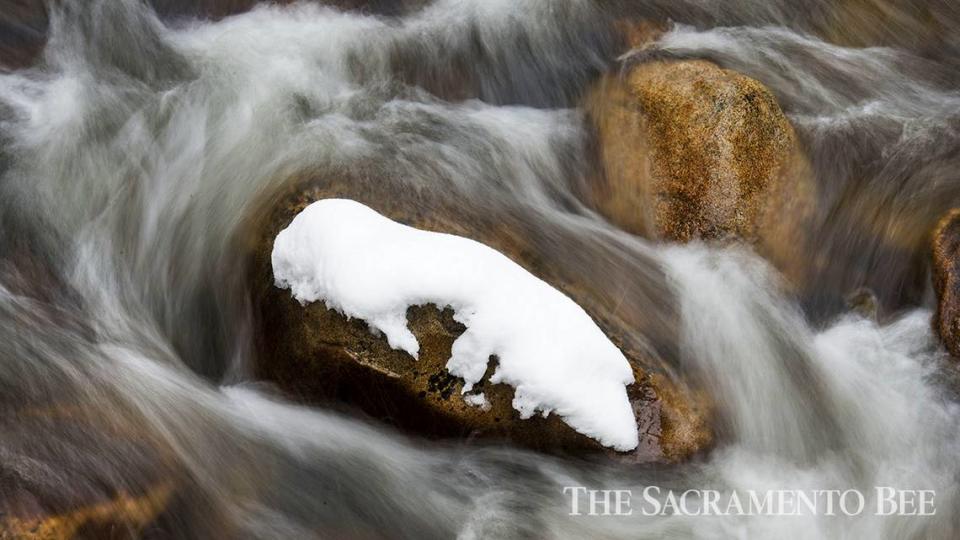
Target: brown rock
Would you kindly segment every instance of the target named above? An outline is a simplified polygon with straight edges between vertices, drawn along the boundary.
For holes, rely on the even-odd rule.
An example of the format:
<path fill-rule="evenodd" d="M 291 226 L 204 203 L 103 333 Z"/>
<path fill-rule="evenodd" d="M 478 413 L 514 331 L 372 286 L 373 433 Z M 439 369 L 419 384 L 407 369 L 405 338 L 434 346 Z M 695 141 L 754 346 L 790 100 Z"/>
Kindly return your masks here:
<path fill-rule="evenodd" d="M 932 249 L 933 261 L 933 283 L 938 303 L 933 323 L 935 328 L 948 351 L 954 356 L 960 358 L 960 209 L 954 209 L 947 213 L 938 224 L 934 232 Z"/>
<path fill-rule="evenodd" d="M 53 540 L 79 538 L 136 538 L 145 527 L 155 524 L 174 498 L 181 477 L 171 458 L 170 451 L 133 426 L 89 417 L 80 408 L 56 406 L 49 408 L 19 410 L 0 422 L 4 437 L 0 444 L 0 540 L 17 539 Z"/>
<path fill-rule="evenodd" d="M 826 40 L 846 47 L 860 47 L 883 46 L 906 48 L 924 55 L 938 56 L 949 50 L 949 44 L 952 38 L 950 30 L 960 21 L 960 14 L 928 0 L 840 0 L 834 2 L 824 3 L 813 17 L 813 26 L 818 34 Z"/>
<path fill-rule="evenodd" d="M 627 50 L 643 49 L 652 44 L 670 28 L 666 21 L 656 21 L 645 19 L 620 19 L 614 22 L 614 30 L 619 36 L 621 44 Z"/>
<path fill-rule="evenodd" d="M 476 388 L 487 396 L 489 409 L 468 405 L 461 394 L 462 380 L 450 375 L 445 368 L 453 341 L 466 329 L 452 318 L 453 312 L 433 305 L 409 308 L 407 316 L 410 328 L 422 346 L 418 361 L 403 352 L 391 349 L 383 338 L 373 335 L 362 321 L 350 320 L 318 303 L 301 306 L 288 291 L 274 287 L 270 259 L 273 238 L 309 203 L 322 198 L 341 197 L 356 199 L 393 219 L 419 228 L 462 235 L 491 245 L 574 298 L 588 311 L 631 361 L 637 382 L 628 388 L 641 435 L 641 446 L 626 458 L 638 461 L 679 460 L 707 446 L 712 439 L 707 424 L 708 408 L 704 397 L 660 374 L 644 354 L 625 345 L 619 337 L 630 334 L 629 327 L 615 327 L 617 319 L 598 316 L 588 288 L 558 282 L 529 235 L 519 225 L 495 216 L 468 215 L 418 194 L 385 192 L 388 182 L 326 181 L 308 178 L 298 183 L 294 196 L 273 201 L 265 222 L 250 224 L 256 233 L 250 236 L 254 285 L 259 316 L 259 374 L 295 395 L 311 401 L 351 404 L 378 418 L 405 429 L 432 436 L 448 437 L 479 436 L 492 439 L 506 439 L 537 449 L 577 453 L 605 451 L 597 442 L 574 431 L 554 415 L 523 420 L 512 407 L 513 389 L 507 385 L 489 383 L 496 359 Z"/>
<path fill-rule="evenodd" d="M 861 287 L 848 294 L 845 298 L 845 302 L 848 309 L 867 319 L 877 321 L 879 317 L 880 309 L 879 302 L 874 292 L 866 287 Z"/>
<path fill-rule="evenodd" d="M 171 483 L 163 483 L 138 497 L 122 494 L 111 500 L 75 509 L 64 514 L 21 517 L 10 517 L 0 520 L 0 540 L 12 539 L 33 540 L 64 540 L 87 537 L 116 538 L 136 538 L 144 527 L 152 523 L 166 506 L 173 491 Z"/>
<path fill-rule="evenodd" d="M 791 260 L 804 240 L 800 223 L 810 214 L 814 198 L 812 178 L 793 129 L 770 92 L 759 82 L 706 61 L 652 61 L 635 65 L 621 76 L 609 76 L 599 82 L 586 99 L 586 108 L 596 130 L 602 174 L 585 197 L 606 217 L 627 231 L 653 238 L 681 242 L 738 238 L 756 243 L 761 252 L 770 258 L 791 280 L 800 280 L 800 262 Z"/>

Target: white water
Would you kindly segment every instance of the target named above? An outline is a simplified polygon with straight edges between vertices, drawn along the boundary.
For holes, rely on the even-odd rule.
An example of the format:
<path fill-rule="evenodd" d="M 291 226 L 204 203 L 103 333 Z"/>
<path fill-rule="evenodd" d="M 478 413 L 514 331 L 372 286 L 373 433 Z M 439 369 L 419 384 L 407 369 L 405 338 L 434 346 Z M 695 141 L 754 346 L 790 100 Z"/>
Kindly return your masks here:
<path fill-rule="evenodd" d="M 0 469 L 41 499 L 67 486 L 91 494 L 144 487 L 152 474 L 177 479 L 180 497 L 158 525 L 166 537 L 325 537 L 602 538 L 952 538 L 960 528 L 957 522 L 958 420 L 951 366 L 930 332 L 928 298 L 910 288 L 912 252 L 889 252 L 853 225 L 861 194 L 887 205 L 871 223 L 882 230 L 904 216 L 930 221 L 958 199 L 956 88 L 946 59 L 920 59 L 907 49 L 842 50 L 797 31 L 760 25 L 699 32 L 686 26 L 665 39 L 662 54 L 703 56 L 748 73 L 771 86 L 808 146 L 824 196 L 817 260 L 828 260 L 813 299 L 783 294 L 774 273 L 748 251 L 656 246 L 617 231 L 580 204 L 576 195 L 590 168 L 583 117 L 573 106 L 584 86 L 616 56 L 608 29 L 611 14 L 588 0 L 517 3 L 443 0 L 392 19 L 343 13 L 314 5 L 263 8 L 220 21 L 162 23 L 137 1 L 101 1 L 55 14 L 44 59 L 35 68 L 0 74 L 0 430 Z M 590 281 L 617 302 L 614 315 L 631 324 L 630 344 L 660 353 L 669 369 L 702 385 L 717 404 L 717 447 L 710 453 L 679 467 L 649 467 L 549 457 L 507 447 L 415 440 L 352 416 L 295 405 L 252 379 L 254 318 L 236 237 L 252 213 L 303 169 L 334 175 L 354 167 L 378 173 L 359 182 L 389 182 L 523 225 L 556 271 Z M 936 490 L 936 517 L 837 516 L 761 517 L 571 517 L 563 485 L 641 490 L 646 484 L 679 489 L 864 489 L 885 485 Z M 64 406 L 95 426 L 133 426 L 161 444 L 169 459 L 152 462 L 114 440 L 96 442 L 86 434 L 21 420 L 16 411 Z M 844 312 L 841 295 L 866 283 L 897 313 L 879 324 Z M 700 24 L 695 3 L 676 3 Z M 748 1 L 728 9 L 752 10 Z"/>

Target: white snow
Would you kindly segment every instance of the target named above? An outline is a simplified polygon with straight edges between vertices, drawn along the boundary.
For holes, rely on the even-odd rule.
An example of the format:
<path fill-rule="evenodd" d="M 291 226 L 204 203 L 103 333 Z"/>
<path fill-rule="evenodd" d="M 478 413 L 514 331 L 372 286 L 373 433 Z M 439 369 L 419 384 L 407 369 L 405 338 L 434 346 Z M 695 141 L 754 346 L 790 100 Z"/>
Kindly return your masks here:
<path fill-rule="evenodd" d="M 463 378 L 465 394 L 484 376 L 490 355 L 496 355 L 500 362 L 490 381 L 515 387 L 514 407 L 524 419 L 536 413 L 556 413 L 573 429 L 621 452 L 638 446 L 638 430 L 625 387 L 634 381 L 628 361 L 580 306 L 497 251 L 485 245 L 463 237 L 420 230 L 394 222 L 356 201 L 330 198 L 309 205 L 276 238 L 271 260 L 277 287 L 288 288 L 300 303 L 321 302 L 349 317 L 363 319 L 372 329 L 383 333 L 392 348 L 404 350 L 417 359 L 420 344 L 407 327 L 406 313 L 408 306 L 431 304 L 450 306 L 467 329 L 454 343 L 447 367 L 451 374 Z"/>
<path fill-rule="evenodd" d="M 490 410 L 491 406 L 484 393 L 479 393 L 477 394 L 468 394 L 463 397 L 464 401 L 469 405 L 474 407 L 478 407 L 485 411 Z"/>

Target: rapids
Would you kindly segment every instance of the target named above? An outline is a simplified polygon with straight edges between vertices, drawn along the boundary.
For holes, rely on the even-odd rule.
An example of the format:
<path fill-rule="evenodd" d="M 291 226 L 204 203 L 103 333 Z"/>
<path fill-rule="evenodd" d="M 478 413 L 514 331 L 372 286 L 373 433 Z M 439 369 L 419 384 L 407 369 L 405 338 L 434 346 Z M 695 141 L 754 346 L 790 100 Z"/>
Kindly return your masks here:
<path fill-rule="evenodd" d="M 663 0 L 433 0 L 357 12 L 307 2 L 263 6 L 218 20 L 163 15 L 137 0 L 92 0 L 51 7 L 46 46 L 32 65 L 0 72 L 0 475 L 29 479 L 31 488 L 49 494 L 65 486 L 84 494 L 143 489 L 157 478 L 175 478 L 179 489 L 151 534 L 161 538 L 703 538 L 954 538 L 960 531 L 960 421 L 954 369 L 929 326 L 933 300 L 917 243 L 944 211 L 960 202 L 960 40 L 960 8 L 949 2 L 868 2 L 895 22 L 886 26 L 867 19 L 848 26 L 846 43 L 830 37 L 826 2 Z M 718 405 L 718 446 L 693 462 L 677 466 L 641 466 L 537 454 L 505 446 L 420 440 L 351 414 L 301 406 L 253 377 L 256 328 L 240 244 L 251 216 L 301 170 L 338 171 L 356 165 L 387 172 L 398 188 L 443 193 L 464 208 L 510 208 L 547 239 L 576 238 L 577 249 L 556 248 L 565 270 L 622 297 L 620 309 L 648 322 L 629 339 L 658 350 L 676 371 L 697 379 Z M 674 26 L 653 49 L 635 54 L 712 60 L 762 81 L 776 96 L 809 153 L 819 186 L 816 244 L 806 256 L 819 261 L 813 294 L 793 295 L 766 263 L 747 249 L 660 245 L 621 232 L 583 205 L 576 194 L 592 168 L 589 131 L 576 102 L 590 83 L 620 56 L 611 23 L 624 14 L 672 19 Z M 936 516 L 571 516 L 563 486 L 641 490 L 650 484 L 675 489 L 864 489 L 883 486 L 936 490 Z M 66 424 L 25 417 L 23 411 L 65 408 L 71 420 L 138 434 L 160 453 L 159 458 Z M 843 296 L 862 285 L 875 291 L 882 310 L 876 321 L 848 309 Z M 864 231 L 887 231 L 903 241 L 894 249 Z M 921 7 L 934 18 L 943 35 L 925 35 Z"/>

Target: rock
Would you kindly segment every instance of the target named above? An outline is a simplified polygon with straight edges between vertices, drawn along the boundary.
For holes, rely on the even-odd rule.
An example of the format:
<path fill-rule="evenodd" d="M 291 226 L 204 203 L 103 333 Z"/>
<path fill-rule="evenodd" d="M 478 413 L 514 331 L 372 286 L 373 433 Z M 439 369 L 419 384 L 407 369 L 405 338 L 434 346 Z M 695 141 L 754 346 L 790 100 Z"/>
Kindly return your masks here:
<path fill-rule="evenodd" d="M 409 326 L 422 347 L 417 361 L 403 352 L 391 349 L 384 339 L 371 333 L 363 321 L 350 320 L 318 303 L 301 306 L 288 291 L 274 287 L 270 261 L 273 239 L 308 203 L 331 196 L 356 199 L 392 219 L 421 228 L 470 237 L 494 247 L 550 283 L 559 285 L 531 237 L 517 225 L 496 216 L 471 216 L 418 194 L 382 192 L 389 183 L 309 179 L 297 182 L 292 196 L 272 201 L 265 220 L 251 224 L 252 275 L 259 328 L 258 374 L 304 400 L 329 404 L 346 403 L 401 428 L 429 436 L 504 439 L 535 449 L 564 452 L 609 452 L 592 439 L 579 434 L 554 415 L 523 420 L 512 407 L 513 387 L 488 382 L 495 366 L 495 358 L 475 392 L 484 392 L 489 406 L 479 407 L 468 404 L 461 395 L 462 381 L 446 371 L 452 343 L 466 329 L 454 320 L 452 310 L 432 305 L 409 308 L 407 315 Z M 629 335 L 631 329 L 596 314 L 596 298 L 589 298 L 589 288 L 560 283 L 562 289 L 587 310 L 631 361 L 637 383 L 628 388 L 641 435 L 640 448 L 621 458 L 636 461 L 677 461 L 706 447 L 712 441 L 707 422 L 709 408 L 704 397 L 665 376 L 640 352 L 625 345 L 621 336 Z"/>
<path fill-rule="evenodd" d="M 812 26 L 815 32 L 827 41 L 846 47 L 874 47 L 878 46 L 904 48 L 924 56 L 939 56 L 947 54 L 954 48 L 950 29 L 955 28 L 960 19 L 960 12 L 941 8 L 937 4 L 922 0 L 839 0 L 834 2 L 824 3 L 812 14 Z"/>
<path fill-rule="evenodd" d="M 876 294 L 868 288 L 864 287 L 859 287 L 845 297 L 846 306 L 851 311 L 869 320 L 876 321 L 879 319 L 880 307 Z"/>
<path fill-rule="evenodd" d="M 0 519 L 0 540 L 12 539 L 31 540 L 54 540 L 78 538 L 137 538 L 142 529 L 153 522 L 165 507 L 173 492 L 171 484 L 161 484 L 142 495 L 137 497 L 122 494 L 111 500 L 78 508 L 62 514 L 50 515 L 46 514 L 23 517 L 8 517 Z"/>
<path fill-rule="evenodd" d="M 121 427 L 115 422 L 87 417 L 81 410 L 71 407 L 54 407 L 47 409 L 24 409 L 11 414 L 0 423 L 4 436 L 0 446 L 0 540 L 10 539 L 133 538 L 148 526 L 154 525 L 172 501 L 181 476 L 176 473 L 169 452 L 130 426 Z"/>
<path fill-rule="evenodd" d="M 14 69 L 29 66 L 39 54 L 45 44 L 48 22 L 48 3 L 41 0 L 20 1 L 10 0 L 0 0 L 0 67 Z"/>
<path fill-rule="evenodd" d="M 644 19 L 617 19 L 613 25 L 613 29 L 618 36 L 622 48 L 628 50 L 644 49 L 649 47 L 667 31 L 669 30 L 669 24 L 665 21 L 660 21 Z"/>
<path fill-rule="evenodd" d="M 792 281 L 802 279 L 802 261 L 793 260 L 805 241 L 800 224 L 811 214 L 815 193 L 809 168 L 792 127 L 770 92 L 759 82 L 706 61 L 696 60 L 670 61 L 654 60 L 630 66 L 623 76 L 607 75 L 587 96 L 585 106 L 595 128 L 602 172 L 584 197 L 611 222 L 638 235 L 670 241 L 741 239 L 752 242 Z"/>
<path fill-rule="evenodd" d="M 933 324 L 947 350 L 955 357 L 960 358 L 960 208 L 949 211 L 940 221 L 933 234 L 932 257 L 933 281 L 934 289 L 937 299 L 937 309 L 934 316 Z"/>

